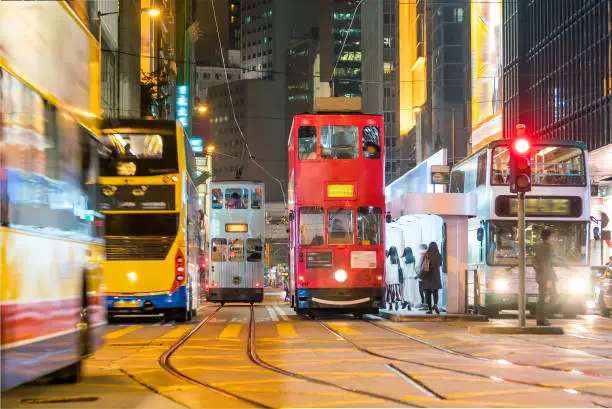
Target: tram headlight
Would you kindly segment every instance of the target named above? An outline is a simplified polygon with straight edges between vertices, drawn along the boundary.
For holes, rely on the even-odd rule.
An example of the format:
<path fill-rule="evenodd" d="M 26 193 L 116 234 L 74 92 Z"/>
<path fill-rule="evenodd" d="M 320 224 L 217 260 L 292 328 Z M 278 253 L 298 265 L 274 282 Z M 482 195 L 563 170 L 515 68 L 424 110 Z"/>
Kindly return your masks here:
<path fill-rule="evenodd" d="M 494 281 L 494 288 L 496 291 L 503 292 L 508 290 L 509 288 L 509 283 L 507 279 L 501 278 L 499 278 Z"/>
<path fill-rule="evenodd" d="M 347 273 L 345 270 L 341 269 L 334 271 L 334 277 L 337 282 L 341 283 L 347 280 Z"/>
<path fill-rule="evenodd" d="M 569 289 L 568 287 L 569 292 L 576 294 L 583 294 L 587 292 L 588 290 L 589 284 L 586 279 L 578 278 L 571 278 L 569 281 Z"/>

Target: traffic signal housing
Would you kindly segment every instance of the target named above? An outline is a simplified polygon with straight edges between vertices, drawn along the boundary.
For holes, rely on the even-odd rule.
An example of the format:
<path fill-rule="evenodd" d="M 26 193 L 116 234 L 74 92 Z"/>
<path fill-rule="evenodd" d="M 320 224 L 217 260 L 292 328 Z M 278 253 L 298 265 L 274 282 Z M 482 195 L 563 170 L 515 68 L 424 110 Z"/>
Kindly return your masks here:
<path fill-rule="evenodd" d="M 524 127 L 517 127 L 517 137 L 511 141 L 509 162 L 510 168 L 510 190 L 512 193 L 527 192 L 531 191 L 532 184 L 531 175 L 531 142 L 524 134 Z"/>

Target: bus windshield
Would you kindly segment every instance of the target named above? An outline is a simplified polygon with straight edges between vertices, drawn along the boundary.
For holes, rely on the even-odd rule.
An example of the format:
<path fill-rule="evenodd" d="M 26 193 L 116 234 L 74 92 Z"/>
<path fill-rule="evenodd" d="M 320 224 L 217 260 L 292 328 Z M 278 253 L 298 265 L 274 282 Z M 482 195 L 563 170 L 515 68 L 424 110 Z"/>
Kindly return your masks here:
<path fill-rule="evenodd" d="M 582 149 L 578 147 L 564 146 L 535 146 L 533 150 L 532 159 L 532 184 L 543 186 L 549 185 L 580 186 L 586 186 L 586 178 L 584 157 L 584 153 Z M 507 185 L 509 172 L 509 150 L 507 146 L 497 146 L 492 153 L 492 185 Z"/>
<path fill-rule="evenodd" d="M 152 134 L 111 134 L 105 136 L 105 142 L 111 153 L 101 158 L 101 176 L 151 176 L 178 173 L 178 157 L 176 140 L 175 136 Z"/>
<path fill-rule="evenodd" d="M 350 125 L 342 126 L 333 126 L 322 126 L 320 130 L 321 136 L 321 157 L 325 159 L 356 159 L 358 156 L 358 127 Z"/>
<path fill-rule="evenodd" d="M 535 245 L 541 241 L 540 236 L 542 230 L 546 228 L 552 230 L 554 237 L 553 245 L 558 264 L 586 265 L 587 261 L 586 236 L 588 225 L 584 222 L 563 222 L 527 221 L 525 235 L 526 251 L 529 264 L 534 254 Z M 505 221 L 490 222 L 490 227 L 487 244 L 487 260 L 489 265 L 516 265 L 518 261 L 518 239 L 516 222 Z"/>

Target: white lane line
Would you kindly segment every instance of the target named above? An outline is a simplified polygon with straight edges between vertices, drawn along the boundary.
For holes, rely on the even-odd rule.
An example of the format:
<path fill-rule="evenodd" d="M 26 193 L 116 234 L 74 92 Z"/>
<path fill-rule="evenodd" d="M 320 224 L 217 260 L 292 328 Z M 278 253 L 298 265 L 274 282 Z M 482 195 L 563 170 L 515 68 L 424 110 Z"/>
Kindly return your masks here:
<path fill-rule="evenodd" d="M 274 321 L 278 321 L 278 316 L 275 310 L 270 306 L 266 306 L 266 310 L 267 310 L 273 322 Z"/>
<path fill-rule="evenodd" d="M 281 307 L 277 306 L 273 306 L 274 310 L 277 312 L 280 317 L 282 321 L 289 321 L 289 319 Z"/>

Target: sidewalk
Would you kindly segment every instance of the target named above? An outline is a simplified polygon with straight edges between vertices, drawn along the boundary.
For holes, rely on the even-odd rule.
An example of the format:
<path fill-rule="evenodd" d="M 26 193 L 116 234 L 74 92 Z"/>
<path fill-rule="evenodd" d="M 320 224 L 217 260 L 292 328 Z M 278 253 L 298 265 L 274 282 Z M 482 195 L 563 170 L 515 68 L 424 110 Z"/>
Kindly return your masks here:
<path fill-rule="evenodd" d="M 484 315 L 460 314 L 449 314 L 440 308 L 440 314 L 432 313 L 434 314 L 426 314 L 426 310 L 413 309 L 411 310 L 404 309 L 394 310 L 380 309 L 379 315 L 384 318 L 388 319 L 395 322 L 404 322 L 427 321 L 439 322 L 454 321 L 488 322 L 488 317 Z"/>

